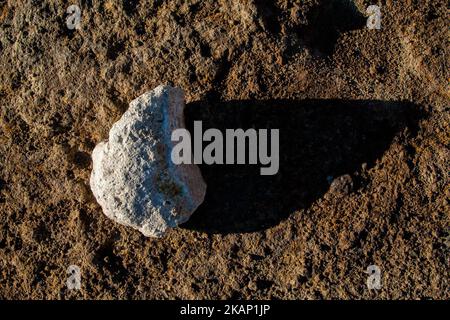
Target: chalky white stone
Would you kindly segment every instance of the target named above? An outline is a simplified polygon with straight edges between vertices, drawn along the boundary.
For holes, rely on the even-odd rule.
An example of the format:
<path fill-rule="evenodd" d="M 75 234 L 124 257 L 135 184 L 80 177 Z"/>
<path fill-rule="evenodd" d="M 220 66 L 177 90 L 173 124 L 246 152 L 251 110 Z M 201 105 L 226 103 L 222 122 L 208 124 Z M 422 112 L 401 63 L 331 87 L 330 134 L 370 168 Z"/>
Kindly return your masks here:
<path fill-rule="evenodd" d="M 191 215 L 203 201 L 206 191 L 206 185 L 196 164 L 174 165 L 171 159 L 171 151 L 174 144 L 171 140 L 171 134 L 174 129 L 185 128 L 184 117 L 184 95 L 182 89 L 161 85 L 132 101 L 120 120 L 114 123 L 109 133 L 109 140 L 98 144 L 92 152 L 93 166 L 90 181 L 92 191 L 106 216 L 121 224 L 135 228 L 148 237 L 162 237 L 167 230 L 187 221 Z"/>

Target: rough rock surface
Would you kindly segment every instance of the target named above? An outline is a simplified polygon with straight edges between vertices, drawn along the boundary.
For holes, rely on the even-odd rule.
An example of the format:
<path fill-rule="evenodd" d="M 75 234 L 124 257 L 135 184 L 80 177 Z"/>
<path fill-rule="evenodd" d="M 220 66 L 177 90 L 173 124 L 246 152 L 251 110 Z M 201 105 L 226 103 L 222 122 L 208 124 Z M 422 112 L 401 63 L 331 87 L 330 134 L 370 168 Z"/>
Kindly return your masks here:
<path fill-rule="evenodd" d="M 328 11 L 329 0 L 250 0 L 82 1 L 81 29 L 68 31 L 66 24 L 68 2 L 60 0 L 0 0 L 0 297 L 8 299 L 125 299 L 206 299 L 351 299 L 450 299 L 449 280 L 450 235 L 449 174 L 449 111 L 448 0 L 394 1 L 353 0 L 344 2 L 355 6 L 353 13 Z M 107 218 L 90 191 L 91 153 L 97 142 L 107 138 L 110 128 L 128 108 L 128 102 L 161 83 L 169 83 L 184 88 L 188 111 L 194 101 L 246 101 L 254 109 L 272 99 L 295 101 L 289 117 L 282 117 L 270 107 L 263 118 L 259 109 L 249 112 L 240 108 L 218 108 L 211 115 L 227 129 L 239 114 L 251 128 L 254 121 L 268 126 L 271 118 L 285 124 L 279 137 L 303 139 L 303 145 L 290 144 L 292 157 L 280 162 L 280 173 L 271 180 L 259 177 L 259 168 L 244 180 L 232 168 L 199 166 L 209 189 L 203 204 L 188 221 L 190 228 L 180 226 L 161 239 L 148 238 Z M 361 135 L 345 122 L 353 115 L 298 108 L 295 102 L 308 99 L 411 101 L 429 114 L 417 125 L 416 135 L 401 134 L 388 140 L 372 162 L 367 157 L 384 135 L 384 121 L 363 123 L 362 130 L 375 130 L 360 152 L 338 159 Z M 280 211 L 289 217 L 251 232 L 221 232 L 195 226 L 194 221 L 202 215 L 202 224 L 213 223 L 237 230 L 243 222 L 223 223 L 229 213 L 254 215 L 257 210 L 268 216 L 272 215 L 265 203 L 246 198 L 234 190 L 236 180 L 244 182 L 238 191 L 251 192 L 256 186 L 261 200 L 272 197 L 271 205 L 288 200 L 293 205 Z M 382 30 L 367 30 L 364 22 L 353 28 L 342 28 L 334 23 L 354 19 L 354 12 L 363 15 L 367 6 L 382 2 Z M 327 176 L 338 177 L 348 173 L 353 178 L 353 191 L 340 198 L 329 194 Z M 382 288 L 376 291 L 366 289 L 367 265 L 377 264 L 382 270 Z M 82 275 L 81 290 L 66 290 L 67 268 L 71 265 L 79 265 Z M 343 166 L 324 175 L 323 168 L 337 160 Z M 306 118 L 326 125 L 298 127 Z M 313 161 L 302 154 L 315 152 L 324 161 Z M 359 165 L 348 168 L 345 162 L 354 163 L 356 157 Z M 280 157 L 290 151 L 280 145 Z M 326 130 L 333 145 L 321 136 Z M 202 209 L 207 203 L 217 214 Z M 302 203 L 301 197 L 316 200 Z M 297 179 L 309 180 L 307 187 Z M 345 125 L 339 131 L 332 125 Z"/>
<path fill-rule="evenodd" d="M 206 186 L 197 165 L 174 165 L 170 157 L 172 147 L 171 134 L 174 129 L 185 128 L 184 119 L 184 95 L 181 89 L 162 85 L 130 102 L 129 108 L 111 128 L 108 141 L 99 143 L 95 148 L 92 155 L 93 163 L 90 185 L 94 195 L 106 215 L 115 221 L 139 230 L 146 236 L 159 237 L 163 236 L 169 228 L 187 221 L 194 210 L 203 202 L 206 190 Z"/>

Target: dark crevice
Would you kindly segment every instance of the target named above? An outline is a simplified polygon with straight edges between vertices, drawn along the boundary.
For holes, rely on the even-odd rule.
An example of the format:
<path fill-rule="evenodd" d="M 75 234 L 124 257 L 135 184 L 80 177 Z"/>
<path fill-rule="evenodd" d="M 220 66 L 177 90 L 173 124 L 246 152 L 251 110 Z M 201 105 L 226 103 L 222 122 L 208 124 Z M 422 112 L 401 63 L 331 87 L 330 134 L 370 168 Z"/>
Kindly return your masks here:
<path fill-rule="evenodd" d="M 140 1 L 141 0 L 124 0 L 122 1 L 123 9 L 128 16 L 130 16 L 134 15 L 137 11 Z"/>
<path fill-rule="evenodd" d="M 298 24 L 293 26 L 288 23 L 288 17 L 283 17 L 283 13 L 274 3 L 263 1 L 256 1 L 259 13 L 265 23 L 266 29 L 276 38 L 282 39 L 285 35 L 285 54 L 289 57 L 300 51 L 303 47 L 307 47 L 311 49 L 311 53 L 316 56 L 328 56 L 332 54 L 338 39 L 341 34 L 352 30 L 362 29 L 365 25 L 366 21 L 366 17 L 362 14 L 351 0 L 321 0 L 317 5 L 312 7 L 308 11 L 303 13 L 306 18 L 307 23 Z"/>

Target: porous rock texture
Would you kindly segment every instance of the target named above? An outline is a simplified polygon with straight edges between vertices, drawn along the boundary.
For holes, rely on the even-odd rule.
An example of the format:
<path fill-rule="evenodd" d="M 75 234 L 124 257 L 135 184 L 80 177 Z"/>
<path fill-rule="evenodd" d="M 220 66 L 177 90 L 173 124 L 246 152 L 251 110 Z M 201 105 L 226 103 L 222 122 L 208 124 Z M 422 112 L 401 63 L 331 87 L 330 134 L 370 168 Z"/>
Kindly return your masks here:
<path fill-rule="evenodd" d="M 169 228 L 187 221 L 192 213 L 203 201 L 206 190 L 206 185 L 197 166 L 184 164 L 176 165 L 171 161 L 171 150 L 173 146 L 171 139 L 172 130 L 184 128 L 184 95 L 182 89 L 162 85 L 132 101 L 129 108 L 120 119 L 112 127 L 109 133 L 109 140 L 98 144 L 92 154 L 93 164 L 90 185 L 94 195 L 107 216 L 117 222 L 137 229 L 146 236 L 159 237 L 163 236 Z"/>
<path fill-rule="evenodd" d="M 175 0 L 79 1 L 82 13 L 80 30 L 66 29 L 68 1 L 0 0 L 0 255 L 0 297 L 7 299 L 432 299 L 450 299 L 449 274 L 450 240 L 449 169 L 450 113 L 449 106 L 448 3 L 444 0 L 399 1 L 347 0 Z M 208 188 L 205 200 L 188 221 L 162 238 L 149 238 L 104 216 L 89 187 L 92 151 L 97 143 L 107 138 L 111 126 L 125 113 L 131 100 L 163 82 L 184 88 L 187 109 L 204 110 L 205 118 L 215 128 L 276 128 L 270 121 L 280 124 L 280 174 L 261 178 L 258 166 L 199 166 Z M 429 114 L 416 124 L 416 134 L 400 133 L 385 140 L 391 113 L 378 115 L 360 104 L 363 122 L 353 116 L 355 109 L 336 111 L 335 99 L 353 105 L 355 101 L 379 101 L 391 110 L 390 101 L 410 101 Z M 381 30 L 367 30 L 363 14 L 368 6 L 381 3 L 382 21 Z M 367 290 L 367 266 L 375 264 L 382 269 L 382 289 Z M 71 265 L 81 267 L 81 290 L 67 290 L 67 268 Z M 274 221 L 247 232 L 239 231 L 260 218 Z M 353 187 L 336 182 L 332 189 L 327 183 L 349 174 Z M 353 10 L 341 12 L 329 8 L 331 3 L 352 5 Z M 316 103 L 308 106 L 307 99 L 331 99 L 329 107 Z M 291 112 L 280 110 L 278 102 L 292 101 Z M 223 103 L 214 108 L 208 106 L 211 100 L 238 102 L 234 105 Z M 186 125 L 197 119 L 186 113 Z M 199 100 L 208 108 L 192 107 Z"/>

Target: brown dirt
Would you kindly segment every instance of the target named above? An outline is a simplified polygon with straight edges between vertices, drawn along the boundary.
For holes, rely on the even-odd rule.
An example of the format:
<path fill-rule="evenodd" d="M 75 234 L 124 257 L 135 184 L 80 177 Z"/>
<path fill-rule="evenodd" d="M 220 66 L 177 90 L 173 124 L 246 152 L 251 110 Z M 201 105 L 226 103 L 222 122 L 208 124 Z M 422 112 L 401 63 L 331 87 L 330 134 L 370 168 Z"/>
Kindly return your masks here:
<path fill-rule="evenodd" d="M 393 299 L 416 298 L 449 299 L 449 166 L 448 15 L 446 0 L 398 1 L 338 1 L 334 9 L 327 0 L 287 1 L 238 0 L 146 1 L 81 1 L 81 29 L 72 31 L 66 28 L 66 1 L 0 1 L 0 103 L 0 297 L 9 299 L 174 298 L 262 298 L 298 299 L 341 298 Z M 207 200 L 187 225 L 172 231 L 163 239 L 147 239 L 134 230 L 115 224 L 104 216 L 89 190 L 90 154 L 95 144 L 107 137 L 108 130 L 127 108 L 128 101 L 164 82 L 180 86 L 186 91 L 188 121 L 201 118 L 212 127 L 280 127 L 280 173 L 274 177 L 260 177 L 256 167 L 200 167 L 208 184 Z M 382 31 L 365 29 L 365 7 L 376 2 L 382 5 Z M 382 290 L 368 291 L 364 272 L 369 264 L 381 266 Z M 74 264 L 81 267 L 83 289 L 76 291 L 66 289 L 67 267 Z"/>

